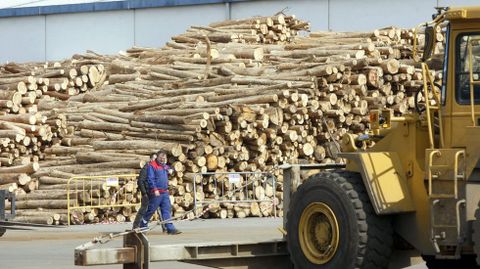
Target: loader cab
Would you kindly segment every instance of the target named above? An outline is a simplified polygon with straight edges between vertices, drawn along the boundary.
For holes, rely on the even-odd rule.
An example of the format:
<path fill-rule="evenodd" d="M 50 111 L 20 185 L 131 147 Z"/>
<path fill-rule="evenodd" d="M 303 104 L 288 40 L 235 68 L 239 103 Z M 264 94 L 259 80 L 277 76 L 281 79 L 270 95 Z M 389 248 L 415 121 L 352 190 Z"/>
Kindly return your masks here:
<path fill-rule="evenodd" d="M 447 14 L 448 21 L 444 68 L 444 94 L 445 98 L 444 103 L 445 135 L 446 145 L 453 147 L 465 146 L 465 142 L 458 138 L 462 137 L 466 126 L 478 125 L 480 113 L 480 84 L 476 84 L 475 81 L 480 81 L 480 8 L 459 9 L 457 10 L 451 9 Z M 471 74 L 473 83 L 473 104 L 471 101 L 471 94 L 470 79 Z"/>
<path fill-rule="evenodd" d="M 480 7 L 471 7 L 467 8 L 452 8 L 445 12 L 445 16 L 447 24 L 446 29 L 445 56 L 444 62 L 442 94 L 441 95 L 444 138 L 444 148 L 465 148 L 467 152 L 467 157 L 469 164 L 467 168 L 467 175 L 470 175 L 480 156 L 480 126 L 480 82 Z"/>

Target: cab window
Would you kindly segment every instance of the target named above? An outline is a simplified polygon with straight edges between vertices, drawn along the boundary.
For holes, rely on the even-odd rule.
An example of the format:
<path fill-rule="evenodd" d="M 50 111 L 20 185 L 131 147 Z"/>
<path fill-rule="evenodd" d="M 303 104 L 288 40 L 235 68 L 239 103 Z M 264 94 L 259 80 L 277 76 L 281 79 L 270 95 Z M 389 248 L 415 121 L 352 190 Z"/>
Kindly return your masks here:
<path fill-rule="evenodd" d="M 469 53 L 467 47 L 468 43 L 472 41 L 472 67 L 474 80 L 480 80 L 480 33 L 463 33 L 456 37 L 456 76 L 455 74 L 456 82 L 456 102 L 463 105 L 470 105 L 470 92 Z M 474 85 L 474 96 L 476 105 L 480 103 L 480 85 Z"/>

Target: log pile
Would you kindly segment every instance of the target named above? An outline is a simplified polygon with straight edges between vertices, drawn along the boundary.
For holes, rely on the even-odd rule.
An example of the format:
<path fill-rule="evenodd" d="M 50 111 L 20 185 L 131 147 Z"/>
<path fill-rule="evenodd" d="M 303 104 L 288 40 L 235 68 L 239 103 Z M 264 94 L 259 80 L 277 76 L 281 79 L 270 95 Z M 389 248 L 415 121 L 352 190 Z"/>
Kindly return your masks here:
<path fill-rule="evenodd" d="M 50 99 L 67 100 L 71 96 L 94 89 L 97 84 L 101 85 L 105 75 L 105 71 L 102 65 L 84 65 L 80 63 L 72 64 L 68 62 L 40 65 L 30 64 L 20 65 L 12 63 L 1 66 L 0 71 L 0 174 L 2 179 L 0 188 L 7 188 L 11 191 L 18 189 L 28 192 L 38 188 L 38 180 L 29 176 L 39 169 L 38 161 L 45 158 L 45 151 L 54 144 L 54 140 L 62 137 L 68 133 L 65 115 L 59 114 L 49 106 L 45 106 L 45 101 Z M 59 102 L 55 107 L 62 106 Z"/>
<path fill-rule="evenodd" d="M 74 66 L 95 66 L 104 76 L 91 90 L 81 91 L 66 99 L 51 95 L 40 98 L 38 111 L 45 111 L 63 118 L 64 132 L 53 137 L 50 144 L 37 153 L 31 153 L 40 167 L 32 171 L 22 171 L 22 177 L 29 177 L 38 183 L 38 193 L 54 193 L 65 189 L 65 180 L 72 176 L 129 173 L 136 173 L 151 152 L 161 149 L 169 151 L 169 162 L 175 170 L 170 182 L 174 216 L 181 216 L 193 209 L 193 199 L 223 199 L 219 194 L 221 189 L 227 190 L 227 197 L 240 201 L 248 197 L 275 202 L 241 203 L 213 203 L 204 217 L 221 217 L 273 216 L 274 209 L 282 216 L 282 175 L 274 168 L 279 164 L 298 161 L 328 163 L 340 161 L 334 158 L 335 144 L 347 132 L 359 134 L 368 130 L 369 109 L 390 107 L 399 115 L 409 113 L 415 105 L 413 95 L 422 84 L 422 73 L 412 60 L 413 31 L 394 28 L 381 29 L 371 32 L 313 32 L 307 37 L 296 36 L 297 31 L 308 29 L 308 23 L 296 20 L 293 16 L 278 16 L 214 23 L 207 27 L 194 25 L 184 34 L 174 37 L 161 49 L 133 47 L 120 55 L 106 56 L 88 52 L 82 55 L 75 55 L 68 63 Z M 227 179 L 221 178 L 215 185 L 212 179 L 198 177 L 197 172 L 270 171 L 277 176 L 278 184 L 260 185 L 256 183 L 246 187 L 246 193 L 236 192 Z M 102 212 L 91 218 L 90 212 L 81 212 L 75 223 L 102 221 Z M 436 80 L 441 81 L 442 73 L 433 71 Z M 11 171 L 4 173 L 14 178 L 19 172 Z M 126 219 L 131 219 L 132 212 L 126 213 Z"/>
<path fill-rule="evenodd" d="M 310 26 L 309 23 L 296 19 L 295 15 L 285 16 L 281 13 L 274 16 L 260 17 L 238 20 L 229 20 L 210 24 L 209 27 L 194 26 L 185 34 L 181 36 L 173 38 L 173 41 L 181 43 L 191 43 L 196 44 L 197 42 L 189 38 L 205 40 L 205 31 L 209 31 L 208 38 L 214 42 L 225 43 L 229 42 L 242 43 L 253 43 L 276 44 L 290 42 L 297 36 L 297 32 L 301 30 L 309 30 Z"/>

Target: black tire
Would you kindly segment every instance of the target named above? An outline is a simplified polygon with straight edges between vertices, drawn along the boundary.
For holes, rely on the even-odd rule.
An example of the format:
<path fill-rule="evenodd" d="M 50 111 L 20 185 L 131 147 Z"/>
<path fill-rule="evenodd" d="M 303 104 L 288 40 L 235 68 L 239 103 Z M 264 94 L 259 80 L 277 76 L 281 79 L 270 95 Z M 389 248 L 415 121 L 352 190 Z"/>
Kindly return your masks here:
<path fill-rule="evenodd" d="M 1 237 L 5 234 L 6 230 L 6 228 L 4 228 L 0 227 L 0 237 Z"/>
<path fill-rule="evenodd" d="M 480 264 L 480 208 L 477 208 L 475 212 L 475 219 L 472 223 L 472 236 L 473 248 L 474 252 L 476 255 L 476 264 Z"/>
<path fill-rule="evenodd" d="M 473 255 L 469 255 L 467 256 L 462 256 L 462 258 L 458 260 L 454 260 L 436 259 L 435 256 L 422 256 L 422 257 L 426 262 L 426 264 L 427 268 L 432 269 L 479 269 L 480 267 L 476 265 L 475 258 L 477 258 Z"/>
<path fill-rule="evenodd" d="M 344 171 L 338 171 L 334 173 L 323 172 L 311 177 L 304 182 L 293 195 L 287 218 L 287 240 L 290 257 L 296 268 L 301 269 L 382 269 L 387 268 L 392 251 L 393 237 L 392 227 L 390 218 L 376 215 L 371 205 L 360 175 L 356 173 Z M 322 203 L 328 205 L 333 212 L 338 222 L 339 242 L 333 257 L 325 263 L 321 264 L 312 263 L 303 253 L 299 237 L 299 223 L 303 212 L 311 203 Z"/>

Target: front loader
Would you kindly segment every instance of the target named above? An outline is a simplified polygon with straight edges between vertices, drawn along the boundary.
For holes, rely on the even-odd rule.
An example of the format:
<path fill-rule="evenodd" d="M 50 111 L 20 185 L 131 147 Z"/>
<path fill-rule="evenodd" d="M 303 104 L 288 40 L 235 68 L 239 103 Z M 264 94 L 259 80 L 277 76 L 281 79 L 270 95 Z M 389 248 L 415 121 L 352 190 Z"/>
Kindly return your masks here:
<path fill-rule="evenodd" d="M 345 135 L 341 142 L 342 152 L 338 155 L 346 161 L 346 167 L 341 170 L 322 172 L 311 177 L 301 184 L 291 198 L 287 219 L 287 243 L 291 258 L 296 268 L 341 269 L 362 269 L 387 268 L 394 245 L 408 246 L 420 251 L 428 268 L 480 268 L 480 163 L 480 23 L 480 7 L 440 9 L 432 21 L 420 26 L 425 32 L 425 42 L 420 64 L 423 72 L 424 83 L 417 93 L 416 97 L 423 95 L 427 99 L 422 105 L 417 97 L 416 112 L 410 115 L 398 117 L 388 110 L 373 110 L 370 115 L 371 131 L 363 136 Z M 439 87 L 434 82 L 427 64 L 434 50 L 436 31 L 440 27 L 445 27 L 446 33 L 443 85 Z M 415 44 L 414 52 L 420 46 Z"/>

